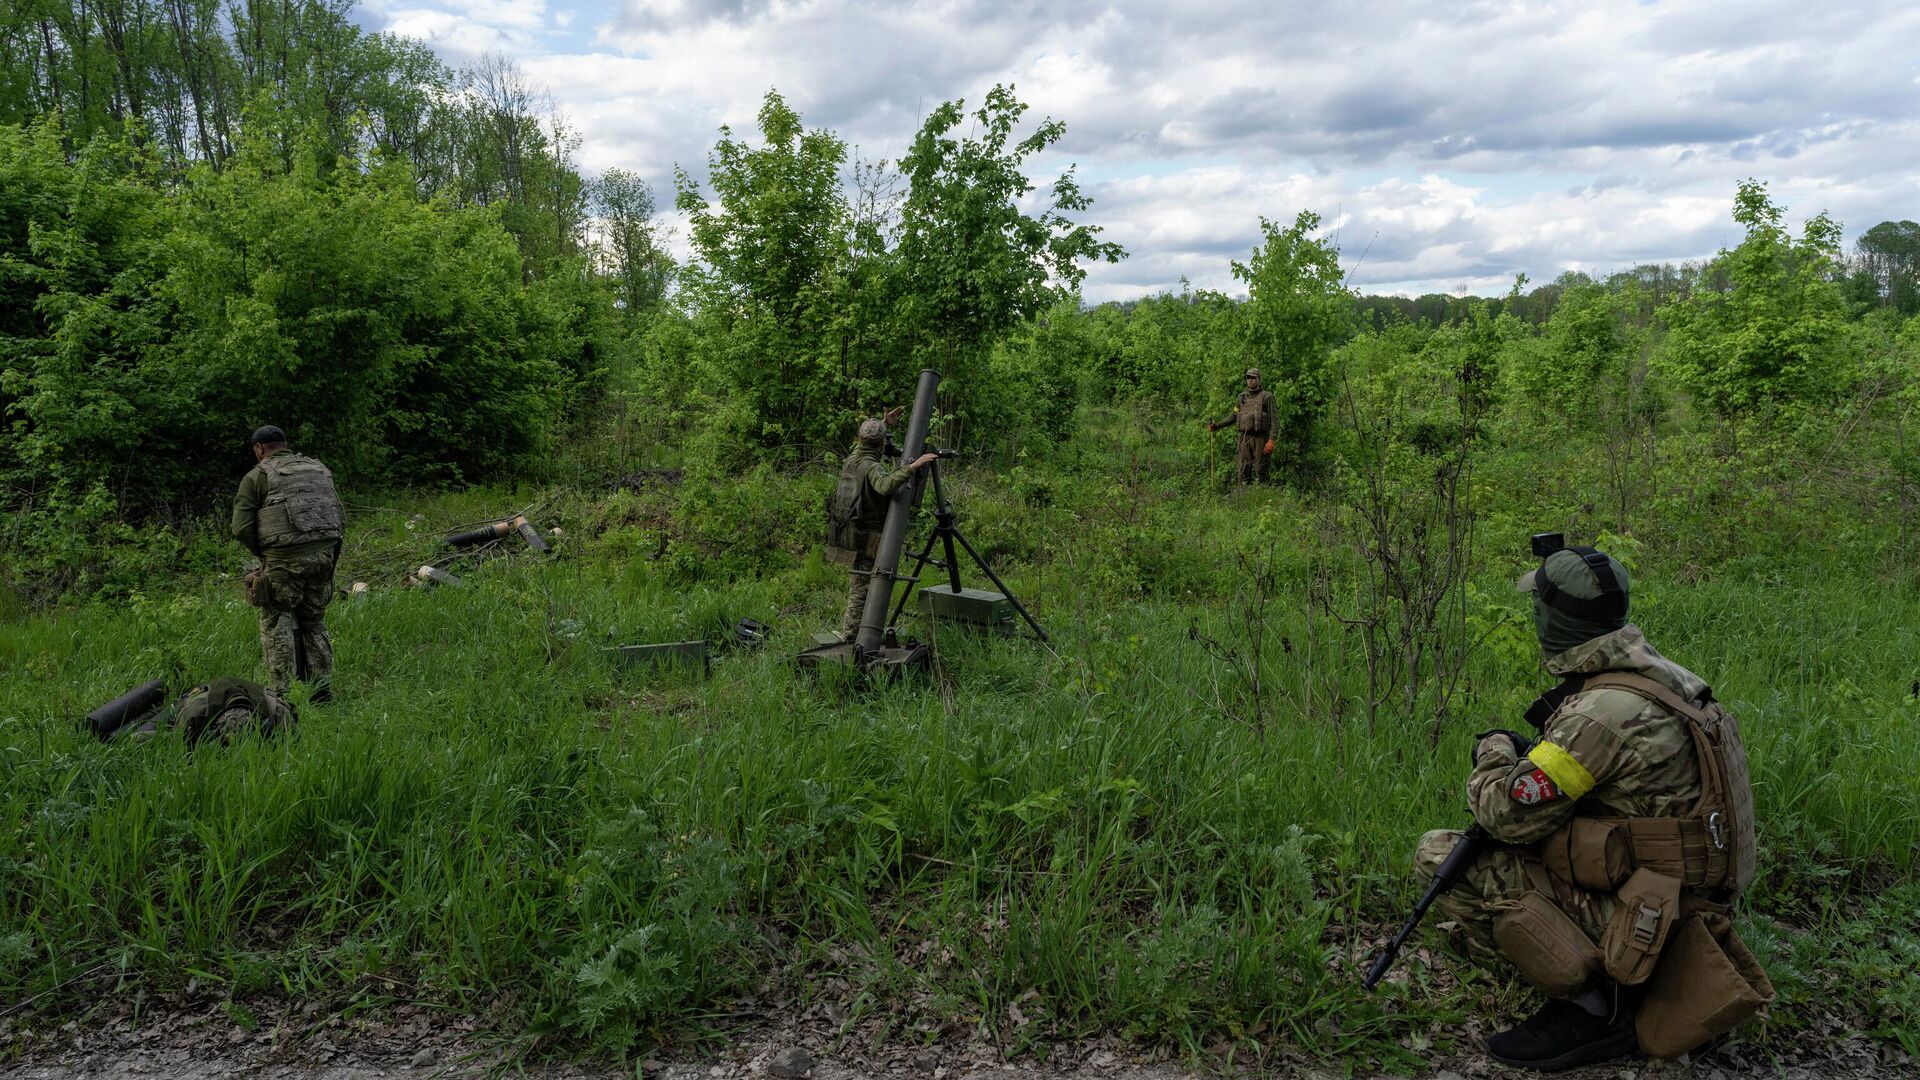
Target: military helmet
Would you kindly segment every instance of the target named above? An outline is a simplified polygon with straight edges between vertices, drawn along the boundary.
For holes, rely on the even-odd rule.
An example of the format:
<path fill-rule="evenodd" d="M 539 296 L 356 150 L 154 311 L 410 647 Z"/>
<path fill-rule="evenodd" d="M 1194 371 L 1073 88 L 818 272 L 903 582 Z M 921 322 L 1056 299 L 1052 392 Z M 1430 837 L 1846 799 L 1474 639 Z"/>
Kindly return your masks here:
<path fill-rule="evenodd" d="M 254 431 L 250 440 L 253 445 L 269 445 L 287 442 L 286 436 L 281 428 L 273 425 L 264 425 Z"/>
<path fill-rule="evenodd" d="M 884 442 L 886 431 L 885 423 L 880 419 L 872 418 L 864 421 L 860 424 L 858 431 L 858 439 L 863 445 L 878 446 Z"/>
<path fill-rule="evenodd" d="M 1254 378 L 1261 378 L 1261 373 L 1257 367 L 1249 367 L 1245 372 L 1245 377 Z"/>

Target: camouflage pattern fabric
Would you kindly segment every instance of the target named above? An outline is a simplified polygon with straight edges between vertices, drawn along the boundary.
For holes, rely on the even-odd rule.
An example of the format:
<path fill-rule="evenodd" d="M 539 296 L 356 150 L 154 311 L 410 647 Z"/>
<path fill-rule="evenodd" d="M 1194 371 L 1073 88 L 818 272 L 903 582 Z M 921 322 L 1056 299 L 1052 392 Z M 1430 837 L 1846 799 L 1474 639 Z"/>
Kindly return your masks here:
<path fill-rule="evenodd" d="M 843 639 L 849 639 L 859 630 L 872 580 L 869 572 L 873 569 L 875 560 L 869 546 L 864 546 L 855 557 L 849 577 L 849 590 L 841 621 L 840 630 Z"/>
<path fill-rule="evenodd" d="M 1492 923 L 1501 913 L 1512 908 L 1521 895 L 1534 888 L 1546 892 L 1594 942 L 1598 942 L 1615 905 L 1614 896 L 1583 889 L 1553 877 L 1536 858 L 1520 850 L 1504 849 L 1484 852 L 1454 889 L 1437 897 L 1433 905 L 1460 950 L 1481 967 L 1496 969 L 1505 963 L 1492 938 Z M 1457 830 L 1432 830 L 1421 837 L 1413 862 L 1421 880 L 1431 880 L 1462 834 Z"/>
<path fill-rule="evenodd" d="M 1267 482 L 1269 469 L 1270 457 L 1265 448 L 1268 437 L 1265 433 L 1252 433 L 1243 431 L 1237 435 L 1236 462 L 1238 479 L 1241 484 L 1249 484 L 1257 480 L 1262 483 Z"/>
<path fill-rule="evenodd" d="M 264 560 L 265 598 L 259 609 L 260 634 L 268 677 L 267 686 L 274 694 L 284 696 L 296 677 L 322 688 L 328 685 L 333 664 L 330 638 L 325 623 L 325 612 L 333 594 L 334 554 L 331 549 L 288 556 L 270 552 Z"/>
<path fill-rule="evenodd" d="M 1688 817 L 1695 813 L 1702 795 L 1701 774 L 1687 722 L 1635 693 L 1604 687 L 1571 695 L 1548 719 L 1539 742 L 1523 758 L 1505 735 L 1492 735 L 1481 741 L 1467 786 L 1472 816 L 1497 839 L 1521 847 L 1536 844 L 1576 816 Z M 1490 923 L 1520 892 L 1541 887 L 1560 900 L 1566 913 L 1597 939 L 1614 899 L 1554 880 L 1531 853 L 1500 850 L 1484 857 L 1453 892 L 1435 905 L 1457 922 L 1470 953 L 1483 962 L 1493 956 Z M 1687 699 L 1696 699 L 1707 687 L 1697 676 L 1660 655 L 1633 623 L 1549 658 L 1544 666 L 1555 676 L 1629 670 L 1659 682 Z M 1453 834 L 1442 831 L 1423 836 L 1415 861 L 1428 878 L 1450 848 Z"/>

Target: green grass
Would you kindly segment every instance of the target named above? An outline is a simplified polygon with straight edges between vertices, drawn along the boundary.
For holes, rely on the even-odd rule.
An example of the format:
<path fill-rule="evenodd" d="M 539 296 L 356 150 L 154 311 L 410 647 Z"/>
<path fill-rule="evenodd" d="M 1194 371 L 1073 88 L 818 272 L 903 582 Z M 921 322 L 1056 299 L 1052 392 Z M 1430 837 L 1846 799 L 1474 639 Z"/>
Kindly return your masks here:
<path fill-rule="evenodd" d="M 954 478 L 967 526 L 1055 636 L 1053 648 L 922 627 L 940 656 L 932 679 L 882 687 L 795 672 L 789 658 L 837 614 L 845 578 L 805 550 L 814 521 L 787 522 L 773 547 L 726 548 L 763 516 L 815 510 L 822 480 L 762 476 L 703 532 L 679 526 L 656 561 L 672 494 L 539 499 L 568 535 L 554 560 L 520 554 L 462 570 L 463 589 L 395 590 L 398 573 L 430 556 L 439 529 L 535 500 L 531 493 L 470 492 L 357 515 L 343 578 L 376 577 L 374 594 L 333 608 L 338 703 L 306 708 L 292 738 L 191 751 L 175 739 L 103 747 L 76 731 L 74 718 L 141 680 L 258 673 L 253 617 L 232 581 L 182 581 L 178 591 L 54 610 L 0 627 L 0 998 L 81 1012 L 104 991 L 170 993 L 194 980 L 231 998 L 407 996 L 477 1010 L 506 1001 L 510 1027 L 567 1052 L 626 1051 L 694 1030 L 732 997 L 768 984 L 805 997 L 838 976 L 906 1039 L 987 1024 L 1010 1051 L 1104 1029 L 1198 1053 L 1226 1038 L 1399 1064 L 1471 1009 L 1525 1002 L 1511 985 L 1458 969 L 1459 981 L 1408 965 L 1409 981 L 1370 996 L 1357 988 L 1364 947 L 1411 903 L 1410 851 L 1421 830 L 1464 820 L 1461 781 L 1472 732 L 1511 720 L 1539 680 L 1506 559 L 1475 580 L 1472 606 L 1490 630 L 1468 673 L 1473 692 L 1428 744 L 1429 717 L 1330 720 L 1312 688 L 1359 671 L 1350 646 L 1301 597 L 1317 535 L 1299 497 L 1269 490 L 1225 501 L 1191 483 L 1190 451 L 1089 469 L 1028 507 L 985 473 Z M 1898 1041 L 1918 1000 L 1920 807 L 1911 776 L 1920 748 L 1909 684 L 1920 675 L 1920 597 L 1810 553 L 1808 560 L 1686 581 L 1659 564 L 1636 567 L 1636 616 L 1658 647 L 1711 680 L 1745 723 L 1761 817 L 1762 871 L 1746 924 L 1783 994 L 1760 1038 L 1786 1046 L 1829 1016 Z M 1265 719 L 1252 723 L 1243 680 L 1191 636 L 1228 640 L 1248 558 L 1273 566 Z M 602 651 L 611 644 L 705 636 L 717 641 L 740 615 L 776 625 L 765 649 L 720 652 L 708 676 L 619 674 Z"/>

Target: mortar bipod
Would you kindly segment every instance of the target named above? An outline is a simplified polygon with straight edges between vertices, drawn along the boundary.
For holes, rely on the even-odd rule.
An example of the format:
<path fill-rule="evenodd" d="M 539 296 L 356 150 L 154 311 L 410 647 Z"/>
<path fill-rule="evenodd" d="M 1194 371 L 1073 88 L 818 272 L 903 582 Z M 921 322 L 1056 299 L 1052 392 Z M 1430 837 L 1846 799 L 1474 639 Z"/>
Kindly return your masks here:
<path fill-rule="evenodd" d="M 907 583 L 888 619 L 887 625 L 892 626 L 898 621 L 923 570 L 930 564 L 946 571 L 948 582 L 943 597 L 951 598 L 948 602 L 994 603 L 990 593 L 983 597 L 962 587 L 956 542 L 998 591 L 998 598 L 1004 599 L 1043 643 L 1050 640 L 1041 626 L 978 552 L 957 525 L 957 516 L 945 493 L 939 463 L 957 456 L 953 450 L 937 450 L 938 458 L 927 466 L 935 501 L 934 513 L 935 523 L 920 551 L 916 554 L 913 569 L 898 579 Z M 942 544 L 944 559 L 933 559 L 933 548 L 936 541 Z"/>

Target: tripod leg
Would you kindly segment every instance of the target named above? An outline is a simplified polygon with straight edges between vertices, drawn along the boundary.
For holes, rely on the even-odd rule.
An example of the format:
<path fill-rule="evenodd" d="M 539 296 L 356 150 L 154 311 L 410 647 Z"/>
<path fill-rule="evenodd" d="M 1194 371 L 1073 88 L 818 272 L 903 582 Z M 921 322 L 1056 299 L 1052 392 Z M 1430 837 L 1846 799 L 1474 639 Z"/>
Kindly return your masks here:
<path fill-rule="evenodd" d="M 957 527 L 951 530 L 954 539 L 958 540 L 982 571 L 992 582 L 998 591 L 1005 595 L 1018 613 L 1042 642 L 1050 642 L 1049 637 L 1009 588 L 1002 581 Z"/>
<path fill-rule="evenodd" d="M 915 558 L 914 569 L 906 576 L 910 579 L 918 579 L 929 560 L 937 532 L 930 533 L 926 542 Z M 893 626 L 903 612 L 910 594 L 914 586 L 910 580 L 906 587 L 901 593 L 892 612 L 884 625 Z"/>

